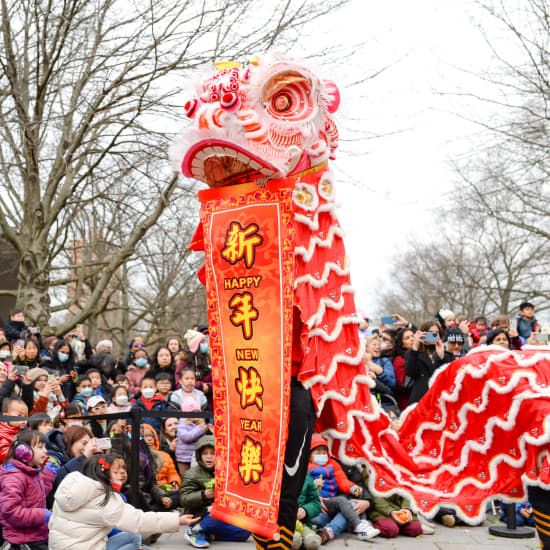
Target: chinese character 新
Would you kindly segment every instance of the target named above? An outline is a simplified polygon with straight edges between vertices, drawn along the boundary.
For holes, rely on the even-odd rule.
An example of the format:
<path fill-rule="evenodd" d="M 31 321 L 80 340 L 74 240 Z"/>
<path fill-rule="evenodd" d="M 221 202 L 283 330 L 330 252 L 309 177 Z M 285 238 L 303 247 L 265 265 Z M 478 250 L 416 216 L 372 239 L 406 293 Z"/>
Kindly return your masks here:
<path fill-rule="evenodd" d="M 231 222 L 229 230 L 227 231 L 224 246 L 221 253 L 222 257 L 232 265 L 243 259 L 247 268 L 249 268 L 254 264 L 255 256 L 255 248 L 263 243 L 263 237 L 258 234 L 259 226 L 253 222 L 244 228 L 237 222 Z"/>

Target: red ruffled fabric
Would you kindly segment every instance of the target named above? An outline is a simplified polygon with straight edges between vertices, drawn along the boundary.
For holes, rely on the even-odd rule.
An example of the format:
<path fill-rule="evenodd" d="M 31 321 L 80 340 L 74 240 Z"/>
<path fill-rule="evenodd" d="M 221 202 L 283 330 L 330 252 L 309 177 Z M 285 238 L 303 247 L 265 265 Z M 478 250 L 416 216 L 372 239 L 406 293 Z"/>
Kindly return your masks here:
<path fill-rule="evenodd" d="M 524 484 L 534 484 L 550 489 L 549 459 L 550 439 L 550 348 L 539 348 L 517 352 L 504 351 L 500 348 L 478 348 L 467 356 L 441 368 L 424 398 L 408 413 L 398 433 L 391 429 L 389 420 L 370 393 L 369 380 L 365 373 L 357 327 L 358 322 L 341 233 L 335 214 L 333 197 L 325 192 L 332 177 L 326 171 L 299 178 L 295 191 L 296 260 L 295 301 L 301 312 L 304 359 L 298 376 L 311 391 L 318 411 L 317 429 L 329 440 L 332 454 L 347 462 L 365 460 L 369 466 L 371 489 L 381 495 L 399 493 L 409 497 L 416 508 L 428 516 L 434 515 L 440 505 L 454 508 L 464 520 L 475 524 L 483 517 L 487 500 L 496 495 L 515 500 L 525 499 Z"/>

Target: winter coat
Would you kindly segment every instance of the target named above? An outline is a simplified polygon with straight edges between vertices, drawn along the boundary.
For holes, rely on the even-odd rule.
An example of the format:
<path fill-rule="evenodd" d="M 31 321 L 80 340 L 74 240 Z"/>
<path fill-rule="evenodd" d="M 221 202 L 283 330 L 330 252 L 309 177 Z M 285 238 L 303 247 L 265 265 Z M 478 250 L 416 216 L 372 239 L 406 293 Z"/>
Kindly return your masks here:
<path fill-rule="evenodd" d="M 3 527 L 3 533 L 4 539 L 14 544 L 44 541 L 48 539 L 48 530 L 47 521 L 49 514 L 46 508 L 46 498 L 52 487 L 55 476 L 55 468 L 48 466 L 44 468 L 35 468 L 12 458 L 6 465 L 0 468 L 0 522 Z"/>
<path fill-rule="evenodd" d="M 214 479 L 214 468 L 210 469 L 202 462 L 201 455 L 204 448 L 208 446 L 214 447 L 214 437 L 210 435 L 205 435 L 198 440 L 195 454 L 198 464 L 185 472 L 182 482 L 180 501 L 184 514 L 191 514 L 202 517 L 207 514 L 207 508 L 213 503 L 213 499 L 206 498 L 204 494 L 206 483 Z"/>
<path fill-rule="evenodd" d="M 404 356 L 396 355 L 393 360 L 394 371 L 396 379 L 396 388 L 395 393 L 400 411 L 402 411 L 409 405 L 410 388 L 405 387 L 404 383 L 406 374 L 405 371 L 405 360 Z"/>
<path fill-rule="evenodd" d="M 28 330 L 28 328 L 24 322 L 8 320 L 6 324 L 4 329 L 6 340 L 10 343 L 14 343 L 19 339 L 23 339 L 22 334 Z"/>
<path fill-rule="evenodd" d="M 10 447 L 15 437 L 21 430 L 21 428 L 12 426 L 8 423 L 0 423 L 0 463 L 4 463 Z"/>
<path fill-rule="evenodd" d="M 301 521 L 306 523 L 306 525 L 311 526 L 311 519 L 320 514 L 322 510 L 320 497 L 312 477 L 308 474 L 306 474 L 303 487 L 298 498 L 298 507 L 304 509 L 306 513 L 306 517 Z"/>
<path fill-rule="evenodd" d="M 56 492 L 52 516 L 50 520 L 49 550 L 106 550 L 107 536 L 113 526 L 123 531 L 157 533 L 176 532 L 179 528 L 179 515 L 168 512 L 143 512 L 124 502 L 119 494 L 113 493 L 104 507 L 101 505 L 105 497 L 104 487 L 100 483 L 78 472 L 73 472 L 66 477 Z"/>
<path fill-rule="evenodd" d="M 369 512 L 369 518 L 373 521 L 386 518 L 391 518 L 391 511 L 398 511 L 402 509 L 410 510 L 412 514 L 412 521 L 416 520 L 417 516 L 412 511 L 410 502 L 406 499 L 399 495 L 395 494 L 388 497 L 374 497 L 374 507 Z"/>
<path fill-rule="evenodd" d="M 86 458 L 83 454 L 74 458 L 69 455 L 64 442 L 62 431 L 55 429 L 49 431 L 46 435 L 46 447 L 49 457 L 50 462 L 54 464 L 57 468 L 57 474 L 53 486 L 53 490 L 48 496 L 47 502 L 49 509 L 53 504 L 54 493 L 65 476 L 74 471 L 81 471 Z"/>
<path fill-rule="evenodd" d="M 141 382 L 145 375 L 149 370 L 147 367 L 139 368 L 132 364 L 130 364 L 126 373 L 126 375 L 129 381 L 129 391 L 130 395 L 134 395 L 140 392 L 140 388 Z"/>
<path fill-rule="evenodd" d="M 310 461 L 308 464 L 308 473 L 314 480 L 322 476 L 324 482 L 320 490 L 320 496 L 324 498 L 331 498 L 336 496 L 340 493 L 349 494 L 354 484 L 347 477 L 341 466 L 334 459 L 330 458 L 325 466 L 320 466 Z"/>
<path fill-rule="evenodd" d="M 396 378 L 394 368 L 392 362 L 389 358 L 385 357 L 374 358 L 373 361 L 374 363 L 382 368 L 383 372 L 379 375 L 377 377 L 383 384 L 387 386 L 393 391 L 396 387 Z"/>
<path fill-rule="evenodd" d="M 520 338 L 521 338 L 524 344 L 531 335 L 531 333 L 538 330 L 540 326 L 536 318 L 528 319 L 521 316 L 516 317 L 516 329 Z"/>
<path fill-rule="evenodd" d="M 207 428 L 206 425 L 199 425 L 185 421 L 188 419 L 181 418 L 178 423 L 177 433 L 176 458 L 178 462 L 191 463 L 193 455 L 196 449 L 196 443 L 200 437 L 204 435 Z"/>
<path fill-rule="evenodd" d="M 51 359 L 44 358 L 41 362 L 41 367 L 59 376 L 70 375 L 71 371 L 79 372 L 79 366 L 76 365 L 74 353 L 69 345 L 69 359 L 65 362 L 59 362 L 58 353 L 61 348 L 67 345 L 63 339 L 59 339 L 56 343 L 53 350 Z M 62 391 L 67 400 L 71 400 L 77 391 L 74 383 L 70 378 L 67 382 L 64 382 L 61 386 Z"/>
<path fill-rule="evenodd" d="M 169 401 L 175 405 L 179 411 L 183 410 L 184 403 L 188 403 L 190 401 L 194 401 L 200 409 L 201 411 L 206 410 L 208 406 L 208 402 L 206 397 L 204 393 L 200 390 L 194 389 L 192 393 L 185 392 L 181 388 L 171 393 Z"/>
<path fill-rule="evenodd" d="M 33 406 L 31 410 L 30 416 L 31 416 L 37 413 L 54 413 L 54 416 L 58 416 L 68 403 L 66 399 L 61 400 L 56 396 L 44 396 L 35 391 L 33 394 L 34 397 L 33 402 Z"/>
<path fill-rule="evenodd" d="M 73 398 L 71 402 L 71 403 L 76 405 L 81 413 L 83 414 L 81 415 L 88 416 L 87 401 L 89 399 L 80 393 L 76 393 Z"/>
<path fill-rule="evenodd" d="M 143 411 L 164 411 L 168 409 L 176 410 L 176 406 L 164 399 L 159 394 L 155 394 L 152 399 L 145 399 L 142 395 L 137 399 L 131 409 L 139 408 Z M 143 422 L 149 424 L 154 427 L 158 435 L 160 433 L 162 420 L 160 417 L 154 418 L 147 418 L 146 413 L 143 416 Z"/>
<path fill-rule="evenodd" d="M 152 453 L 155 460 L 156 468 L 156 481 L 159 486 L 169 485 L 173 482 L 177 482 L 178 486 L 181 486 L 181 478 L 170 455 L 165 452 L 160 450 L 160 443 L 159 438 L 153 427 L 146 424 L 143 424 L 153 430 L 154 440 L 152 447 Z"/>
<path fill-rule="evenodd" d="M 45 437 L 46 441 L 46 449 L 51 461 L 58 467 L 60 467 L 70 460 L 63 437 L 63 432 L 57 429 L 53 429 L 48 432 Z"/>
<path fill-rule="evenodd" d="M 428 390 L 429 386 L 429 382 L 432 376 L 437 369 L 444 364 L 451 362 L 453 359 L 452 355 L 445 351 L 442 359 L 434 352 L 433 357 L 433 361 L 425 351 L 420 351 L 411 349 L 407 351 L 405 359 L 405 367 L 406 375 L 412 379 L 412 386 L 409 403 L 410 404 L 418 402 Z"/>

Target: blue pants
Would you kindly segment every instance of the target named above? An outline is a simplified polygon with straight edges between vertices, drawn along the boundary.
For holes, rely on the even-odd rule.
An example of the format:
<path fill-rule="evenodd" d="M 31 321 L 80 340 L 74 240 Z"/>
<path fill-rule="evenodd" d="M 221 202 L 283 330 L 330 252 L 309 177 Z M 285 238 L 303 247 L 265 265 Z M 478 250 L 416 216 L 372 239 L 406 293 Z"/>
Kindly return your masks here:
<path fill-rule="evenodd" d="M 142 540 L 141 535 L 136 533 L 124 532 L 120 532 L 108 538 L 106 550 L 139 550 Z"/>
<path fill-rule="evenodd" d="M 335 516 L 331 518 L 327 513 L 321 512 L 320 514 L 311 519 L 311 523 L 319 527 L 326 527 L 331 528 L 333 532 L 335 537 L 347 530 L 348 523 L 344 515 L 339 511 Z"/>
<path fill-rule="evenodd" d="M 208 514 L 200 521 L 199 525 L 204 534 L 214 536 L 216 541 L 239 542 L 244 542 L 249 538 L 250 532 L 222 521 L 214 518 Z"/>

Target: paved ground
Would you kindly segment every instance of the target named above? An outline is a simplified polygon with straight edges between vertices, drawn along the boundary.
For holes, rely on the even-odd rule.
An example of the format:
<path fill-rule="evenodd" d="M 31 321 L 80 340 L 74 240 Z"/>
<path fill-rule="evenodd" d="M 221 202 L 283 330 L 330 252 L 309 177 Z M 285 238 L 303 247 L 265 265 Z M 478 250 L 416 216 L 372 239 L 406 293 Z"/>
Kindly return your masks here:
<path fill-rule="evenodd" d="M 415 539 L 404 537 L 399 537 L 395 539 L 384 539 L 378 538 L 369 542 L 359 541 L 349 534 L 344 535 L 324 546 L 328 550 L 346 549 L 351 550 L 387 550 L 391 549 L 404 550 L 494 550 L 502 549 L 527 550 L 540 549 L 540 544 L 537 537 L 530 539 L 511 539 L 497 538 L 489 534 L 488 527 L 490 520 L 487 520 L 484 526 L 476 527 L 456 527 L 451 529 L 437 524 L 435 535 L 424 535 Z M 180 533 L 172 535 L 163 535 L 153 547 L 156 550 L 180 550 L 191 547 L 185 542 L 181 530 Z M 211 544 L 211 548 L 218 550 L 252 550 L 256 547 L 252 542 L 240 543 L 231 543 L 215 542 Z"/>

